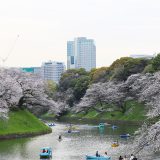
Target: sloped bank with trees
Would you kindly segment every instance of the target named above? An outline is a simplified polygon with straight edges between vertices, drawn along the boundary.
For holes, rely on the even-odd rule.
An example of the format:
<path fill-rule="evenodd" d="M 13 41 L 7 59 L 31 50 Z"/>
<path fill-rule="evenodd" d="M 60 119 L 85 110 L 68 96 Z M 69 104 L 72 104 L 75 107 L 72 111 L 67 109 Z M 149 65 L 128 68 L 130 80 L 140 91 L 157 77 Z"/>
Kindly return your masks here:
<path fill-rule="evenodd" d="M 9 138 L 19 137 L 30 136 L 48 133 L 52 130 L 32 114 L 39 115 L 52 109 L 53 112 L 57 114 L 59 113 L 59 107 L 56 102 L 49 98 L 47 94 L 46 95 L 48 88 L 48 84 L 44 83 L 40 78 L 35 75 L 28 73 L 24 73 L 19 70 L 13 68 L 9 69 L 0 68 L 0 73 L 0 139 Z M 32 112 L 33 114 L 29 113 Z"/>
<path fill-rule="evenodd" d="M 68 70 L 63 74 L 59 84 L 57 87 L 57 91 L 53 96 L 54 101 L 60 101 L 68 106 L 68 110 L 62 111 L 61 114 L 64 117 L 72 118 L 71 117 L 95 119 L 107 119 L 120 120 L 118 119 L 125 120 L 141 120 L 145 119 L 145 116 L 140 116 L 136 114 L 138 116 L 133 118 L 133 114 L 137 112 L 146 112 L 146 108 L 143 103 L 139 103 L 134 101 L 130 101 L 128 98 L 127 91 L 123 89 L 125 93 L 121 92 L 121 93 L 117 92 L 119 86 L 126 81 L 128 77 L 134 74 L 141 73 L 145 73 L 147 69 L 146 68 L 152 63 L 151 60 L 145 59 L 136 59 L 129 57 L 122 57 L 114 62 L 110 67 L 104 67 L 96 69 L 91 70 L 91 72 L 87 72 L 83 69 L 73 70 Z M 89 104 L 83 104 L 85 97 L 89 97 L 90 101 L 86 102 Z M 114 99 L 114 97 L 118 96 L 118 99 Z M 141 108 L 137 106 L 142 106 Z M 104 101 L 104 97 L 106 98 Z M 140 115 L 143 113 L 139 113 Z"/>
<path fill-rule="evenodd" d="M 146 59 L 136 59 L 128 57 L 124 57 L 117 60 L 109 67 L 103 67 L 98 69 L 94 69 L 90 72 L 86 72 L 86 71 L 82 69 L 76 70 L 69 70 L 63 74 L 60 83 L 57 87 L 57 91 L 53 96 L 54 101 L 60 101 L 67 106 L 68 110 L 62 110 L 60 116 L 65 117 L 88 118 L 92 117 L 93 119 L 100 118 L 104 115 L 106 119 L 117 119 L 128 120 L 125 114 L 132 112 L 135 116 L 135 120 L 146 120 L 144 124 L 140 130 L 139 128 L 138 135 L 136 138 L 134 146 L 135 152 L 145 149 L 146 150 L 155 152 L 160 150 L 160 123 L 159 119 L 160 113 L 160 101 L 159 103 L 160 95 L 160 53 L 156 57 L 150 60 Z M 137 117 L 136 111 L 139 112 L 141 109 L 140 117 Z M 134 105 L 137 110 L 133 111 Z M 98 116 L 97 113 L 101 113 Z M 133 118 L 132 116 L 128 118 Z"/>

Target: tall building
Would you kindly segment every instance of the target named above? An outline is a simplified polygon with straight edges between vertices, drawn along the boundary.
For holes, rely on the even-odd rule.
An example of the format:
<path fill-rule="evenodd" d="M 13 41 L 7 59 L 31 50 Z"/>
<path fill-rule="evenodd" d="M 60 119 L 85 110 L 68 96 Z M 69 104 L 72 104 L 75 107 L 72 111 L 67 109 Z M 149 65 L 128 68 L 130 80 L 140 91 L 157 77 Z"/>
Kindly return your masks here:
<path fill-rule="evenodd" d="M 41 67 L 41 71 L 42 77 L 44 80 L 52 80 L 56 82 L 57 83 L 59 82 L 61 75 L 65 70 L 65 66 L 64 63 L 60 62 L 50 61 L 46 62 L 44 62 Z"/>
<path fill-rule="evenodd" d="M 74 52 L 75 44 L 74 46 L 74 41 L 68 41 L 67 44 L 67 69 L 70 69 L 75 68 L 75 57 L 74 53 L 76 52 Z"/>
<path fill-rule="evenodd" d="M 96 47 L 93 39 L 88 39 L 85 37 L 78 37 L 73 40 L 75 41 L 68 41 L 67 44 L 67 69 L 78 68 L 83 68 L 87 71 L 89 71 L 93 68 L 96 68 Z"/>

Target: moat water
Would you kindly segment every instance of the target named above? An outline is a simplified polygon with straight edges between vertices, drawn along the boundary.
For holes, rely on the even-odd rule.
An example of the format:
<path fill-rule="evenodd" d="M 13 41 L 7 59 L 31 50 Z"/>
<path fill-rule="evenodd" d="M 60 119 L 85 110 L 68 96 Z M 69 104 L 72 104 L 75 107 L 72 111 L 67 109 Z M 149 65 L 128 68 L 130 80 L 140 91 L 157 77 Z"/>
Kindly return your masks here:
<path fill-rule="evenodd" d="M 0 160 L 39 160 L 39 156 L 40 148 L 47 146 L 52 147 L 53 151 L 53 160 L 85 160 L 85 155 L 95 155 L 96 151 L 100 151 L 99 152 L 102 156 L 106 150 L 108 155 L 112 157 L 112 160 L 117 160 L 120 155 L 124 156 L 130 153 L 130 147 L 133 142 L 132 136 L 127 139 L 121 139 L 119 135 L 124 133 L 128 133 L 133 135 L 134 131 L 139 127 L 135 126 L 124 125 L 118 126 L 118 128 L 113 130 L 111 125 L 106 125 L 104 129 L 100 129 L 91 125 L 85 125 L 79 124 L 73 126 L 80 132 L 74 133 L 67 133 L 67 129 L 68 123 L 56 123 L 56 126 L 52 127 L 53 132 L 49 134 L 44 135 L 31 138 L 23 138 L 8 140 L 0 141 Z M 143 160 L 160 160 L 160 155 L 156 154 L 150 154 L 143 156 Z M 117 140 L 119 141 L 120 146 L 116 148 L 111 147 L 112 142 Z M 58 141 L 58 136 L 62 134 L 62 141 Z"/>

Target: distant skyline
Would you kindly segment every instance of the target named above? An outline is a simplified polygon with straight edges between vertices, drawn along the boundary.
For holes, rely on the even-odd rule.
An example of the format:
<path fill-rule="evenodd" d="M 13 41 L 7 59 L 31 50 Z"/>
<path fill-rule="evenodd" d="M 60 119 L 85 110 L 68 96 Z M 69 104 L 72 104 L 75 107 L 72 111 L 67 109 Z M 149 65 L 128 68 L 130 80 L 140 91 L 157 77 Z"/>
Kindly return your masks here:
<path fill-rule="evenodd" d="M 97 53 L 97 67 L 106 66 L 110 65 L 115 60 L 121 57 L 128 56 L 132 54 L 152 54 L 160 52 L 160 0 L 13 0 L 0 0 L 0 57 L 5 58 L 13 46 L 15 40 L 18 34 L 19 36 L 17 42 L 8 59 L 4 65 L 11 67 L 18 67 L 41 66 L 41 63 L 49 60 L 65 62 L 67 61 L 67 41 L 76 37 L 87 37 L 95 40 Z M 0 59 L 0 65 L 2 65 L 2 61 Z"/>

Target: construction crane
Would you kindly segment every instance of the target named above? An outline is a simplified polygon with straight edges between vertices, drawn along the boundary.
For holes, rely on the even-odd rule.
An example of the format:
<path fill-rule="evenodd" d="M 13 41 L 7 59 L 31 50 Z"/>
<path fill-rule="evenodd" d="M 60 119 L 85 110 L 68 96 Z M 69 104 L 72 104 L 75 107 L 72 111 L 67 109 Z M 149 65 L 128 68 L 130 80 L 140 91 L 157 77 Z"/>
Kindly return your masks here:
<path fill-rule="evenodd" d="M 4 63 L 6 62 L 13 51 L 19 38 L 19 35 L 17 35 L 15 40 L 14 41 L 13 45 L 11 47 L 8 52 L 8 55 L 7 53 L 5 57 L 0 57 L 1 60 L 4 67 Z"/>

